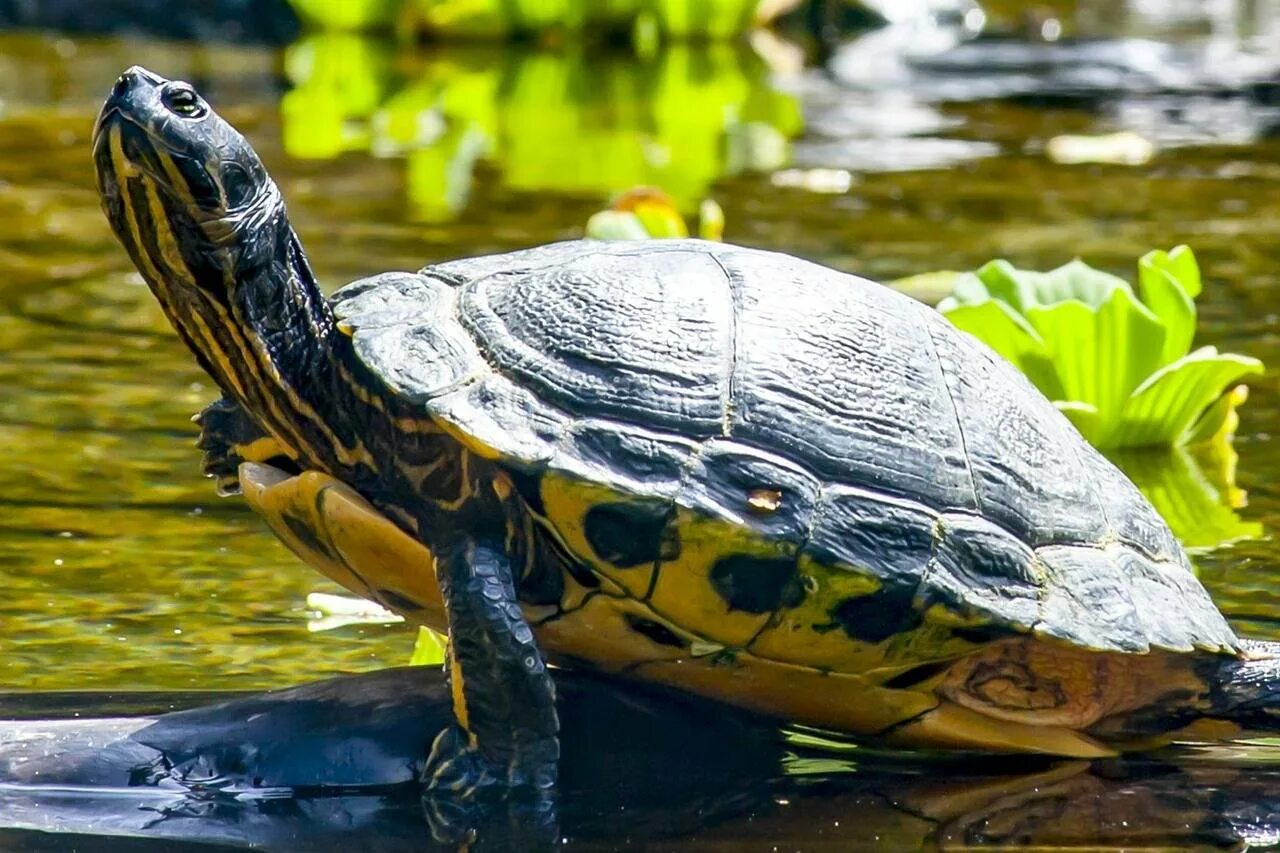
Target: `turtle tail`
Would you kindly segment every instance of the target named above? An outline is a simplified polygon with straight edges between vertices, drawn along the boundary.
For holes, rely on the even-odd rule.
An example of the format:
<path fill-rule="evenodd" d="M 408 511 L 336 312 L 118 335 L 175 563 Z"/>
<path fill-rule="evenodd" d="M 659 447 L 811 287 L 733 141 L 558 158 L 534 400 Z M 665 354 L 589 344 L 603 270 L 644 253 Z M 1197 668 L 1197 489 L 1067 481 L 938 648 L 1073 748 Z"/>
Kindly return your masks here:
<path fill-rule="evenodd" d="M 1209 708 L 1206 715 L 1234 723 L 1247 732 L 1268 733 L 1280 732 L 1280 643 L 1248 640 L 1242 640 L 1241 644 L 1242 656 L 1223 659 L 1207 676 Z"/>

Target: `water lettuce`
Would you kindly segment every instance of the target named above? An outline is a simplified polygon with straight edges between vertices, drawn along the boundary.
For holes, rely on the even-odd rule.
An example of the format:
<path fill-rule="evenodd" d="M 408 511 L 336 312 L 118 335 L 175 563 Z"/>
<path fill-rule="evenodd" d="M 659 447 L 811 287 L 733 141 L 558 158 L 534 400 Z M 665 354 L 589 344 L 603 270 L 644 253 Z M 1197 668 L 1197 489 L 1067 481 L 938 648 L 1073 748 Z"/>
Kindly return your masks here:
<path fill-rule="evenodd" d="M 975 272 L 956 276 L 951 294 L 937 306 L 956 326 L 978 337 L 1019 368 L 1075 425 L 1089 442 L 1102 449 L 1151 446 L 1179 446 L 1206 440 L 1220 432 L 1242 397 L 1227 393 L 1245 377 L 1263 373 L 1263 363 L 1252 357 L 1216 351 L 1211 345 L 1191 350 L 1196 324 L 1195 299 L 1201 291 L 1201 274 L 1191 249 L 1182 245 L 1169 252 L 1151 251 L 1138 261 L 1138 292 L 1123 279 L 1075 261 L 1048 272 L 1021 270 L 1004 260 L 992 261 Z"/>

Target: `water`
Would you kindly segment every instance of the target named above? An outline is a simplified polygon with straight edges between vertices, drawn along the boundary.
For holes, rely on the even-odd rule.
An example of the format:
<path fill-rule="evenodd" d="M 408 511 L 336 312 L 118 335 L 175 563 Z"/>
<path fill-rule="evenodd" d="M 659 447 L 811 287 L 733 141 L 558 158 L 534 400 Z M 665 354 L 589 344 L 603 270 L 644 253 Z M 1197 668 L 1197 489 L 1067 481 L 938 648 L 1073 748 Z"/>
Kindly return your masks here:
<path fill-rule="evenodd" d="M 1147 249 L 1190 243 L 1207 274 L 1198 340 L 1280 365 L 1277 252 L 1280 241 L 1280 100 L 1273 47 L 1280 9 L 1256 1 L 1234 5 L 1235 16 L 1202 17 L 1195 3 L 1169 15 L 1109 12 L 1111 4 L 1083 4 L 1067 30 L 1117 37 L 1082 48 L 1026 41 L 950 47 L 945 32 L 880 31 L 837 50 L 823 71 L 785 44 L 678 48 L 639 58 L 561 48 L 539 52 L 474 47 L 415 52 L 360 36 L 309 36 L 282 49 L 28 31 L 0 34 L 0 453 L 0 683 L 11 689 L 254 689 L 407 661 L 413 638 L 403 626 L 354 626 L 322 633 L 308 631 L 307 592 L 338 592 L 287 553 L 238 502 L 217 499 L 199 473 L 190 415 L 215 396 L 109 233 L 98 207 L 88 152 L 91 121 L 114 76 L 133 62 L 194 82 L 254 142 L 282 189 L 319 275 L 329 287 L 377 271 L 573 237 L 612 192 L 635 183 L 661 183 L 686 207 L 710 194 L 727 212 L 730 241 L 781 250 L 883 280 L 939 268 L 965 269 L 1000 255 L 1031 267 L 1052 267 L 1075 255 L 1131 278 L 1134 260 Z M 1280 513 L 1277 386 L 1272 376 L 1253 382 L 1235 445 L 1247 507 L 1194 506 L 1255 537 L 1197 555 L 1201 578 L 1241 634 L 1280 640 L 1280 548 L 1269 537 Z M 1056 166 L 1042 152 L 1055 135 L 1133 130 L 1156 144 L 1155 157 L 1141 166 Z M 1042 22 L 1013 15 L 1011 26 L 1043 29 Z M 741 839 L 750 823 L 728 823 Z"/>

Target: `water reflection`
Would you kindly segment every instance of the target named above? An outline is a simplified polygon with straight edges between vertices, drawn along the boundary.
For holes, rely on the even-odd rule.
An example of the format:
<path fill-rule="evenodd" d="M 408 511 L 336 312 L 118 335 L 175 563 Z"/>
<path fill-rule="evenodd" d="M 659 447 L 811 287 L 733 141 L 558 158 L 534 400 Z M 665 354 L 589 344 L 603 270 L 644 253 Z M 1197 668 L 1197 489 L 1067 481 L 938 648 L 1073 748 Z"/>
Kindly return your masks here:
<path fill-rule="evenodd" d="M 693 698 L 558 672 L 564 750 L 558 839 L 591 850 L 650 844 L 673 850 L 798 848 L 910 850 L 1032 846 L 1042 849 L 1239 849 L 1280 839 L 1275 801 L 1280 779 L 1277 749 L 1260 745 L 1170 750 L 1158 756 L 1086 762 L 1024 757 L 889 754 L 844 743 L 837 752 L 818 750 L 809 736 L 779 731 L 773 723 Z M 448 721 L 450 698 L 440 672 L 419 668 L 366 674 L 154 717 L 118 717 L 166 705 L 205 705 L 212 697 L 155 694 L 0 696 L 0 728 L 0 840 L 25 848 L 38 830 L 97 849 L 130 849 L 128 839 L 333 850 L 369 845 L 379 850 L 422 849 L 449 831 L 412 781 L 433 734 Z M 535 849 L 546 828 L 521 813 L 498 808 L 477 822 L 476 849 Z"/>
<path fill-rule="evenodd" d="M 1148 449 L 1110 452 L 1109 456 L 1139 488 L 1160 513 L 1183 545 L 1194 554 L 1264 536 L 1263 524 L 1242 519 L 1237 510 L 1246 504 L 1246 493 L 1235 484 L 1237 454 L 1229 439 L 1220 438 L 1209 443 L 1165 450 Z"/>
<path fill-rule="evenodd" d="M 704 197 L 712 183 L 723 176 L 779 168 L 788 157 L 788 140 L 803 129 L 798 100 L 771 85 L 768 66 L 748 48 L 729 44 L 671 45 L 648 57 L 570 47 L 557 51 L 498 51 L 482 48 L 434 48 L 422 54 L 397 54 L 391 43 L 359 35 L 327 33 L 310 36 L 287 49 L 286 66 L 293 86 L 281 103 L 285 151 L 298 158 L 330 158 L 351 150 L 404 158 L 410 211 L 416 219 L 445 221 L 467 206 L 474 172 L 485 165 L 498 169 L 503 186 L 515 192 L 552 192 L 598 196 L 639 184 L 661 186 L 686 208 Z"/>

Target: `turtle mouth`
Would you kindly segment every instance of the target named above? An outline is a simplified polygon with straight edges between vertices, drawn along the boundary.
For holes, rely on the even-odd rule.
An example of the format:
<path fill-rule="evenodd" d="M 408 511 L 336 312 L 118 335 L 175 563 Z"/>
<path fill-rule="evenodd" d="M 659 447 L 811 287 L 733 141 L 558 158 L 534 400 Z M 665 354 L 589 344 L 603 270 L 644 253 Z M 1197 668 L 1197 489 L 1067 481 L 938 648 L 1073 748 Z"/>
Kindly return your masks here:
<path fill-rule="evenodd" d="M 102 166 L 108 166 L 117 176 L 120 181 L 129 178 L 145 177 L 162 187 L 169 188 L 170 182 L 160 161 L 159 148 L 163 147 L 163 143 L 143 125 L 118 106 L 108 106 L 100 115 L 94 129 L 93 148 L 95 159 Z"/>

